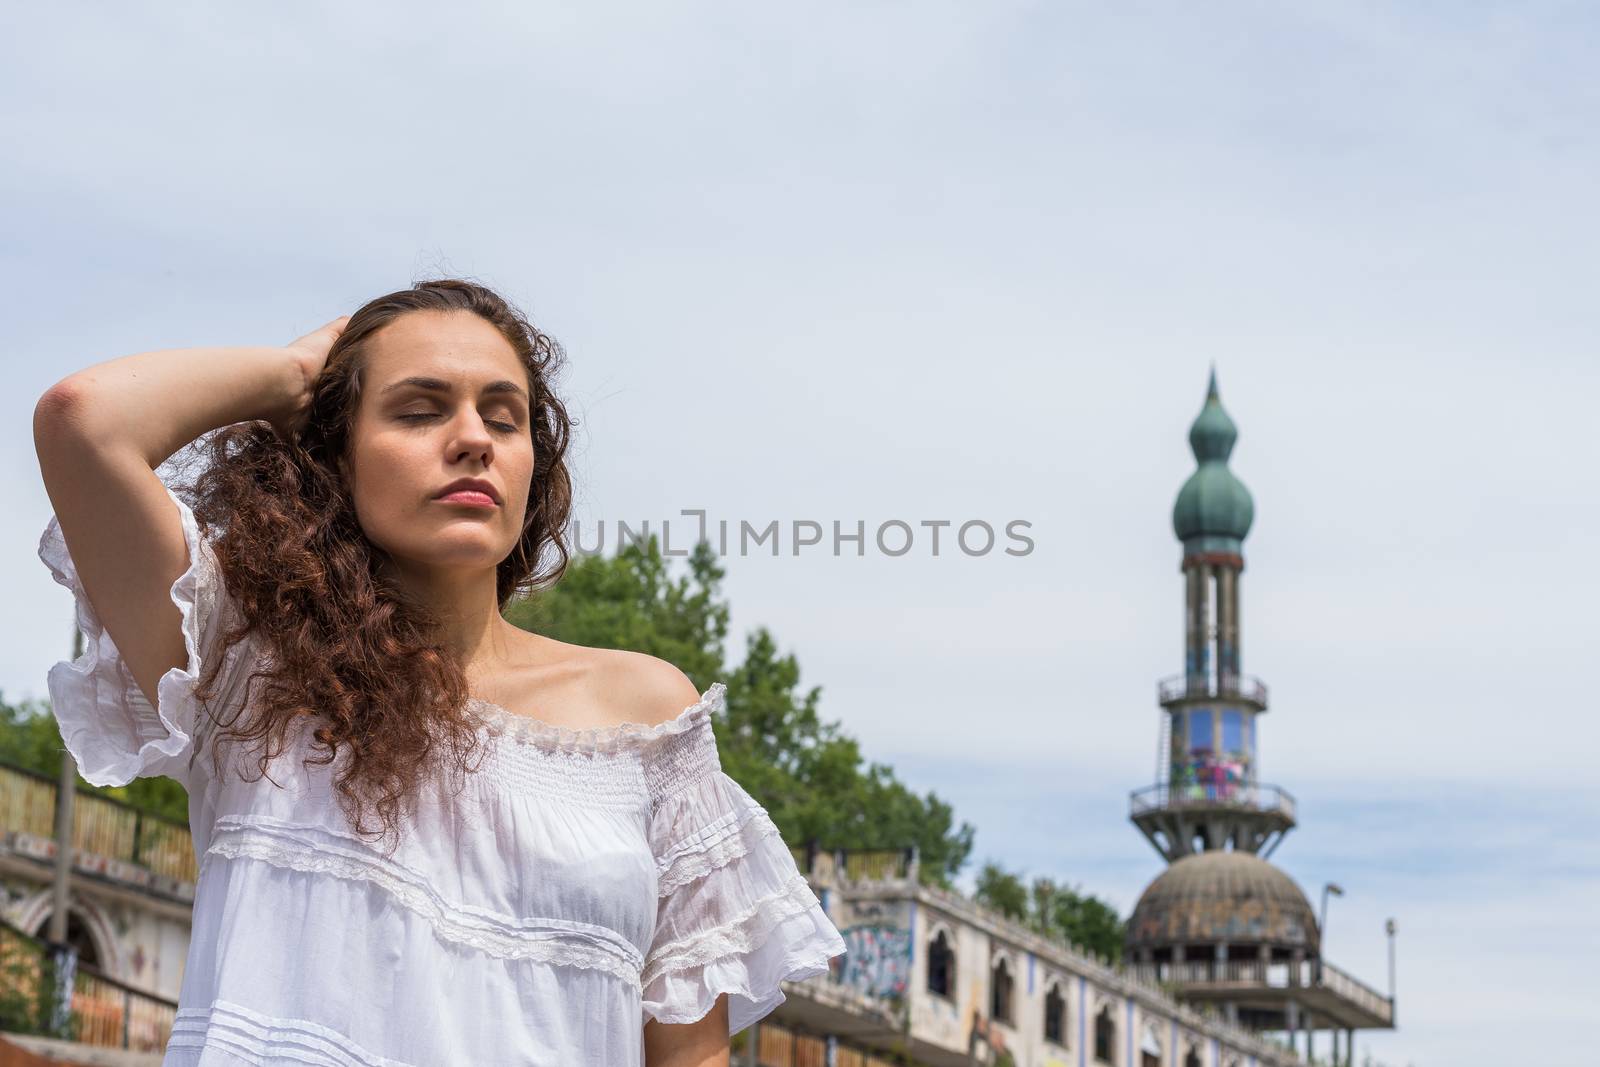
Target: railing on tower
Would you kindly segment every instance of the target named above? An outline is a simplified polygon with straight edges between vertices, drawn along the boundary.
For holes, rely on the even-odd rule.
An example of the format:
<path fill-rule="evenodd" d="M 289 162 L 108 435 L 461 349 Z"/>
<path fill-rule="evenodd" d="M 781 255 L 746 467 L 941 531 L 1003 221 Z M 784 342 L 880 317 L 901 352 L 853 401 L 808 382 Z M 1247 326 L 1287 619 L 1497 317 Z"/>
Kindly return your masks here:
<path fill-rule="evenodd" d="M 1276 988 L 1321 987 L 1358 1006 L 1376 1018 L 1388 1021 L 1393 1019 L 1393 1003 L 1388 997 L 1331 964 L 1313 959 L 1291 962 L 1278 960 L 1264 961 L 1257 958 L 1232 958 L 1225 960 L 1208 958 L 1199 960 L 1138 962 L 1127 964 L 1128 970 L 1142 980 L 1154 983 L 1168 983 L 1186 986 L 1232 986 Z"/>
<path fill-rule="evenodd" d="M 1219 806 L 1234 807 L 1251 811 L 1282 814 L 1292 821 L 1296 820 L 1296 805 L 1293 796 L 1286 790 L 1276 785 L 1246 782 L 1241 784 L 1227 783 L 1199 783 L 1175 786 L 1163 782 L 1133 791 L 1130 800 L 1130 814 L 1136 816 L 1149 811 L 1174 809 L 1189 806 L 1213 809 Z"/>
<path fill-rule="evenodd" d="M 1392 1022 L 1393 1000 L 1326 961 L 1321 961 L 1316 983 L 1336 992 L 1343 998 L 1358 1004 L 1375 1016 Z"/>
<path fill-rule="evenodd" d="M 1239 699 L 1264 707 L 1268 704 L 1268 688 L 1260 679 L 1246 674 L 1224 673 L 1214 678 L 1201 675 L 1178 675 L 1163 679 L 1158 684 L 1158 701 L 1163 705 L 1184 699 Z"/>

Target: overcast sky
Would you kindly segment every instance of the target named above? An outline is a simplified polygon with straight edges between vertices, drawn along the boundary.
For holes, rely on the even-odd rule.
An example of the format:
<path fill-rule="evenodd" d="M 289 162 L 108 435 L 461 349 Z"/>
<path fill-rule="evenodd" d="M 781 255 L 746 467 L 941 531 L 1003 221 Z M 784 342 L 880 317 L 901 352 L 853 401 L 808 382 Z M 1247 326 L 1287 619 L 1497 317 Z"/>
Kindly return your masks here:
<path fill-rule="evenodd" d="M 1397 917 L 1401 1031 L 1358 1042 L 1391 1064 L 1493 1064 L 1515 1047 L 1551 1065 L 1585 1063 L 1600 937 L 1596 783 L 1597 339 L 1597 16 L 1588 4 L 965 4 L 519 6 L 370 4 L 12 6 L 1 36 L 5 400 L 5 617 L 0 686 L 8 700 L 44 695 L 46 669 L 70 648 L 70 603 L 35 555 L 49 511 L 28 432 L 34 402 L 53 381 L 90 363 L 155 347 L 281 343 L 419 277 L 461 273 L 497 287 L 568 347 L 580 520 L 652 524 L 701 507 L 713 522 L 909 523 L 919 534 L 908 553 L 833 556 L 830 545 L 726 558 L 738 656 L 747 630 L 765 624 L 824 692 L 823 709 L 918 791 L 935 790 L 978 828 L 975 859 L 1078 884 L 1127 912 L 1162 864 L 1126 819 L 1128 792 L 1154 777 L 1157 679 L 1181 669 L 1182 589 L 1170 507 L 1193 462 L 1186 440 L 1213 362 L 1240 437 L 1231 464 L 1257 502 L 1242 585 L 1244 667 L 1273 688 L 1260 736 L 1263 776 L 1297 795 L 1301 825 L 1274 856 L 1314 900 L 1335 879 L 1326 945 L 1331 961 L 1386 989 L 1384 917 Z M 975 519 L 1001 532 L 995 551 L 965 556 L 948 531 Z M 1029 522 L 1030 554 L 1005 555 L 1010 521 Z M 924 522 L 951 521 L 935 557 Z"/>

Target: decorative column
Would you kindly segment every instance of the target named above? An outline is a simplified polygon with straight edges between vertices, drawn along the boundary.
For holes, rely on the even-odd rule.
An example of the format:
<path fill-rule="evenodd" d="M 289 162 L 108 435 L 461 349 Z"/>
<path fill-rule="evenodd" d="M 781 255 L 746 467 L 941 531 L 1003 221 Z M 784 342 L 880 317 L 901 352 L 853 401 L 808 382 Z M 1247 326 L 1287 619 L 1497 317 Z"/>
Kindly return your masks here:
<path fill-rule="evenodd" d="M 1207 673 L 1207 652 L 1209 621 L 1209 602 L 1207 566 L 1197 562 L 1186 567 L 1187 593 L 1186 675 L 1189 688 L 1202 687 Z"/>
<path fill-rule="evenodd" d="M 1221 566 L 1217 568 L 1218 632 L 1218 676 L 1237 678 L 1240 672 L 1241 659 L 1239 648 L 1240 629 L 1238 607 L 1238 591 L 1237 572 L 1231 567 Z"/>

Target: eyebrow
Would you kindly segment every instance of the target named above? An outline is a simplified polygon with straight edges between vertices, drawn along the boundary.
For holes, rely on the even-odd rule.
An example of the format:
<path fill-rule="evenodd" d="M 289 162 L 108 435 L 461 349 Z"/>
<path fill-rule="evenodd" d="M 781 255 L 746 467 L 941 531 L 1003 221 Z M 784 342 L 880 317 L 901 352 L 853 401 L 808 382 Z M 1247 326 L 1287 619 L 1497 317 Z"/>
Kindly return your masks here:
<path fill-rule="evenodd" d="M 448 393 L 452 391 L 452 385 L 446 380 L 424 376 L 410 376 L 389 384 L 379 393 L 383 397 L 393 392 L 408 388 L 431 392 Z M 486 384 L 481 392 L 485 395 L 514 394 L 521 398 L 525 405 L 529 402 L 526 390 L 510 380 L 498 380 Z"/>

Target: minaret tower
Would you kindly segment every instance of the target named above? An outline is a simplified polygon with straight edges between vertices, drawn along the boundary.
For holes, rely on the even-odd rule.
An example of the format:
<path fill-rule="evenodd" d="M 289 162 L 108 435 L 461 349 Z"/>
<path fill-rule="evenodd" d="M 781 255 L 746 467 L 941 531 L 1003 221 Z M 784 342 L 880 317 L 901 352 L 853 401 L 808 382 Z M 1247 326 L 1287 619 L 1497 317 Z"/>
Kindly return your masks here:
<path fill-rule="evenodd" d="M 1268 709 L 1267 688 L 1259 679 L 1242 674 L 1239 587 L 1244 566 L 1243 545 L 1255 513 L 1251 495 L 1227 465 L 1237 437 L 1236 425 L 1221 405 L 1213 367 L 1203 409 L 1190 428 L 1189 441 L 1198 465 L 1179 493 L 1173 511 L 1173 528 L 1182 545 L 1181 569 L 1185 587 L 1184 672 L 1160 682 L 1157 694 L 1163 715 L 1155 784 L 1134 794 L 1131 818 L 1167 861 L 1210 850 L 1241 851 L 1267 857 L 1295 824 L 1293 799 L 1286 791 L 1260 782 L 1256 722 Z"/>
<path fill-rule="evenodd" d="M 1251 1029 L 1287 1032 L 1293 1047 L 1303 1033 L 1309 1060 L 1315 1029 L 1334 1030 L 1335 1061 L 1351 1065 L 1354 1029 L 1393 1026 L 1393 1002 L 1322 959 L 1320 922 L 1294 879 L 1266 859 L 1295 824 L 1294 800 L 1286 791 L 1260 781 L 1257 721 L 1268 709 L 1266 685 L 1242 672 L 1239 579 L 1244 569 L 1243 542 L 1254 518 L 1252 496 L 1227 466 L 1238 432 L 1220 402 L 1214 367 L 1203 407 L 1188 436 L 1198 466 L 1178 494 L 1173 513 L 1173 529 L 1180 543 L 1185 606 L 1183 673 L 1159 682 L 1161 738 L 1155 783 L 1132 793 L 1130 817 L 1168 864 L 1144 891 L 1128 919 L 1123 953 L 1138 975 L 1169 985 L 1182 1000 L 1215 1006 L 1230 1020 Z M 1344 1056 L 1338 1054 L 1338 1032 L 1344 1033 Z"/>

